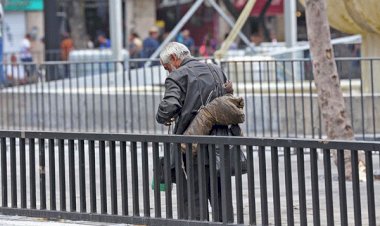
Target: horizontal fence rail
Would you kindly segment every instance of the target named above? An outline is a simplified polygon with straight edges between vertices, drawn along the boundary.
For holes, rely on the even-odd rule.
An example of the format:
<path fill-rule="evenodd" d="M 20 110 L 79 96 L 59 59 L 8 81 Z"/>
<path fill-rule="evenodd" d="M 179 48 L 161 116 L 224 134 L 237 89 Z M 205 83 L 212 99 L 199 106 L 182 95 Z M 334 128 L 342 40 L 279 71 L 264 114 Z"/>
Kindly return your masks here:
<path fill-rule="evenodd" d="M 188 225 L 218 224 L 225 223 L 251 225 L 375 225 L 380 222 L 379 203 L 380 180 L 374 179 L 380 168 L 380 160 L 374 152 L 380 150 L 380 142 L 350 142 L 311 140 L 229 137 L 111 134 L 0 131 L 0 175 L 1 180 L 0 213 L 26 216 L 123 223 L 161 225 L 177 225 L 184 222 Z M 347 160 L 352 163 L 352 181 L 345 180 L 346 176 L 344 150 L 352 156 Z M 170 147 L 182 145 L 188 143 L 185 155 L 170 151 Z M 366 166 L 365 170 L 359 165 L 358 152 L 364 152 Z M 159 167 L 162 158 L 164 179 L 161 183 L 153 183 L 160 180 Z M 195 157 L 192 153 L 192 143 L 197 143 L 200 148 Z M 246 165 L 241 164 L 240 150 L 247 157 Z M 336 165 L 331 158 L 332 153 L 337 155 Z M 186 177 L 180 176 L 186 171 Z M 170 163 L 172 157 L 175 163 Z"/>
<path fill-rule="evenodd" d="M 117 132 L 163 134 L 168 131 L 155 121 L 155 114 L 164 93 L 164 83 L 167 73 L 157 61 L 153 61 L 151 67 L 144 67 L 146 59 L 132 59 L 127 61 L 59 62 L 48 62 L 41 64 L 3 64 L 3 69 L 9 80 L 0 90 L 0 129 L 7 129 L 96 132 Z M 312 65 L 309 59 L 293 60 L 245 60 L 241 58 L 219 62 L 230 80 L 234 82 L 235 94 L 245 99 L 246 122 L 242 126 L 245 136 L 283 137 L 323 138 L 324 125 L 318 104 L 317 93 L 312 72 Z M 372 58 L 338 58 L 336 62 L 341 80 L 341 88 L 343 92 L 348 116 L 358 140 L 378 140 L 380 128 L 380 114 L 376 107 L 380 101 L 377 78 L 377 74 L 380 70 L 380 59 Z"/>

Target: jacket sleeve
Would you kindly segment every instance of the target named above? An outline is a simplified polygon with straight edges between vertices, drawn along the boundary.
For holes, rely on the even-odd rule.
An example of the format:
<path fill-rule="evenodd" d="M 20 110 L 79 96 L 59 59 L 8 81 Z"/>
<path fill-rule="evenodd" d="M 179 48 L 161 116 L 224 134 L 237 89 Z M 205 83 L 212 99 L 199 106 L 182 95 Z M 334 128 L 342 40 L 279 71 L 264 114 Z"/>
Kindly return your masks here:
<path fill-rule="evenodd" d="M 157 122 L 163 124 L 170 121 L 170 119 L 175 117 L 178 115 L 182 108 L 182 101 L 184 93 L 182 90 L 180 85 L 174 80 L 168 77 L 165 81 L 165 94 L 163 98 L 163 99 L 159 105 L 156 117 Z"/>

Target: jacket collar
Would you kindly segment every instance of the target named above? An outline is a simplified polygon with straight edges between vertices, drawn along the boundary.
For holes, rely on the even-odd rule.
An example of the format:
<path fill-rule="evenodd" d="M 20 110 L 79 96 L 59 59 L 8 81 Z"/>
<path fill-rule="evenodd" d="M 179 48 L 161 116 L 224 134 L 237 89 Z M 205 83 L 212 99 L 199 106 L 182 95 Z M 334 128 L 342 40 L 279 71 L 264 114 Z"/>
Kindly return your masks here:
<path fill-rule="evenodd" d="M 196 61 L 197 60 L 191 57 L 188 57 L 186 58 L 181 62 L 180 67 L 181 67 L 192 61 Z"/>

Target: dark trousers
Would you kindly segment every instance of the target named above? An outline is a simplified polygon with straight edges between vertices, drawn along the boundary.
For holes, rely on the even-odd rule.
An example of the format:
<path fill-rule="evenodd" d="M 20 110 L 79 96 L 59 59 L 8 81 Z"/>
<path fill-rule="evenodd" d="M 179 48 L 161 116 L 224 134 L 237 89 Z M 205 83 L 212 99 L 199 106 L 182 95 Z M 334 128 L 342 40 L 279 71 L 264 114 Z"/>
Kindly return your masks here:
<path fill-rule="evenodd" d="M 208 164 L 207 165 L 203 165 L 205 174 L 205 183 L 201 183 L 201 186 L 205 186 L 206 195 L 207 201 L 209 201 L 214 213 L 212 217 L 212 221 L 222 222 L 222 211 L 221 184 L 221 180 L 220 175 L 216 177 L 215 191 L 216 189 L 215 199 L 213 203 L 211 195 L 211 185 L 210 168 Z M 200 194 L 199 190 L 200 186 L 199 179 L 199 170 L 196 156 L 193 159 L 193 164 L 194 192 L 192 197 L 194 200 L 193 219 L 196 220 L 200 220 Z M 188 183 L 185 174 L 182 169 L 181 177 L 182 176 L 183 198 L 184 210 L 184 214 L 183 219 L 189 219 L 189 199 L 187 183 Z M 228 218 L 229 222 L 233 222 L 233 215 L 232 212 Z M 207 210 L 206 220 L 210 220 L 209 219 L 208 203 L 206 206 Z M 232 203 L 229 203 L 230 207 L 232 210 Z M 215 203 L 216 205 L 212 204 Z"/>

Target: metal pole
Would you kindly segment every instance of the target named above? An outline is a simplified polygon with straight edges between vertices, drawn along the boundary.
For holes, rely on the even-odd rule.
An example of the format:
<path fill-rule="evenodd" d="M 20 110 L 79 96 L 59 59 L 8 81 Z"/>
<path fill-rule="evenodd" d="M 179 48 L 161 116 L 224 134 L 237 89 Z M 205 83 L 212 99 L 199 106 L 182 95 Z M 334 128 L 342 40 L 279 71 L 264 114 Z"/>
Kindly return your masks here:
<path fill-rule="evenodd" d="M 197 0 L 191 7 L 178 23 L 174 28 L 169 34 L 167 37 L 151 56 L 150 59 L 151 60 L 156 59 L 159 54 L 164 47 L 171 41 L 180 30 L 193 15 L 195 12 L 201 5 L 204 1 L 205 0 Z M 145 66 L 149 66 L 151 63 L 149 60 L 145 65 Z"/>
<path fill-rule="evenodd" d="M 123 49 L 122 40 L 122 9 L 122 4 L 121 0 L 109 0 L 109 12 L 110 26 L 111 44 L 113 59 L 118 61 L 122 60 L 122 47 Z"/>
<path fill-rule="evenodd" d="M 297 42 L 297 31 L 296 12 L 296 0 L 287 0 L 285 1 L 284 2 L 285 22 L 285 36 L 286 46 L 289 48 L 296 46 Z"/>
<path fill-rule="evenodd" d="M 231 28 L 233 28 L 235 24 L 234 20 L 225 14 L 223 10 L 215 1 L 216 0 L 208 0 L 209 2 L 212 6 L 226 22 Z M 242 40 L 252 51 L 254 50 L 253 47 L 250 42 L 248 38 L 240 31 L 238 34 L 239 36 Z"/>

